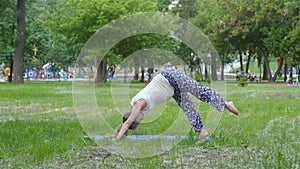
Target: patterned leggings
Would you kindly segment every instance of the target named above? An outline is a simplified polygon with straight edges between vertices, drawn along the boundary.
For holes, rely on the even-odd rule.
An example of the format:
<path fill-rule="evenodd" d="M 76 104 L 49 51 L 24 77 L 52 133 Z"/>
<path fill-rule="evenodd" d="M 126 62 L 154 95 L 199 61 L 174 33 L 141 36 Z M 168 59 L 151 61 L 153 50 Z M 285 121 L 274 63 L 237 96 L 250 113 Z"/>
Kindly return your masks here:
<path fill-rule="evenodd" d="M 223 112 L 225 108 L 226 102 L 217 92 L 197 82 L 193 79 L 189 77 L 184 75 L 181 71 L 174 69 L 168 69 L 161 72 L 161 73 L 169 82 L 174 88 L 174 93 L 173 97 L 184 112 L 187 117 L 189 120 L 193 128 L 196 132 L 201 132 L 201 131 L 203 127 L 202 121 L 200 115 L 198 111 L 195 107 L 191 99 L 188 94 L 188 91 L 202 101 L 210 104 L 218 110 L 218 111 Z"/>

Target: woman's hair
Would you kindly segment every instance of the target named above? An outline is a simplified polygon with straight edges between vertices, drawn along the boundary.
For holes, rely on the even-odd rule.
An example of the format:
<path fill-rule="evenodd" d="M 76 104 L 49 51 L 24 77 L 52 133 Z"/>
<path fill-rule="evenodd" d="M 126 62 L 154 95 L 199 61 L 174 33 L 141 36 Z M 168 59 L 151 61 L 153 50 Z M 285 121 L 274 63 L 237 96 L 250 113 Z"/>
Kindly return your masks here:
<path fill-rule="evenodd" d="M 136 118 L 128 129 L 131 130 L 135 130 L 141 122 L 142 121 L 138 118 Z M 126 112 L 123 116 L 123 123 L 127 120 L 131 113 L 130 111 L 128 112 Z"/>

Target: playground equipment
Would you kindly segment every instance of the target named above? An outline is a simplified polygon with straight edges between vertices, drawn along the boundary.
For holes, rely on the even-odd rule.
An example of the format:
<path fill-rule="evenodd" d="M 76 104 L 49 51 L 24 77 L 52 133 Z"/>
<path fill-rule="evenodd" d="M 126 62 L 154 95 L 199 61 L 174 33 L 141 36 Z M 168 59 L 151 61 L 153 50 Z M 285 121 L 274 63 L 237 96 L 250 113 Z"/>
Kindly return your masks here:
<path fill-rule="evenodd" d="M 69 79 L 68 78 L 61 70 L 60 68 L 56 67 L 54 63 L 48 63 L 44 65 L 43 64 L 44 74 L 44 78 L 50 79 L 55 78 L 63 78 L 65 80 Z"/>
<path fill-rule="evenodd" d="M 66 75 L 60 68 L 56 67 L 54 63 L 48 63 L 43 66 L 43 70 L 39 70 L 26 68 L 25 72 L 23 77 L 26 79 L 37 79 L 41 78 L 46 79 L 61 78 L 65 80 L 67 80 L 70 75 L 66 76 Z M 8 77 L 10 73 L 10 68 L 7 67 L 2 70 L 0 70 L 0 82 L 4 82 L 8 80 Z"/>
<path fill-rule="evenodd" d="M 44 78 L 51 79 L 54 77 L 54 74 L 51 69 L 54 65 L 54 63 L 48 63 L 44 65 L 43 64 L 44 74 Z"/>
<path fill-rule="evenodd" d="M 37 72 L 35 70 L 29 69 L 31 70 L 26 70 L 25 77 L 27 78 L 31 78 L 29 79 L 33 78 L 37 78 Z"/>
<path fill-rule="evenodd" d="M 10 68 L 6 67 L 8 68 L 4 68 L 3 70 L 0 70 L 0 82 L 4 82 L 8 80 L 8 77 L 10 73 Z"/>

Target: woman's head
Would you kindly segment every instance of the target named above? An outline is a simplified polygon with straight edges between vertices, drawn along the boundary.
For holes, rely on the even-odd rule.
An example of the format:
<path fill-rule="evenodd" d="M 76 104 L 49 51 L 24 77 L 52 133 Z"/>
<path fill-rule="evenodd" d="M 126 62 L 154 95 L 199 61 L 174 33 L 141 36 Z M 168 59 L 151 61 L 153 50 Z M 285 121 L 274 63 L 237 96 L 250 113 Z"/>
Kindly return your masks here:
<path fill-rule="evenodd" d="M 143 113 L 139 113 L 139 114 L 136 119 L 135 119 L 131 125 L 128 129 L 131 130 L 135 130 L 141 122 L 143 120 L 144 116 L 144 115 Z M 126 112 L 123 116 L 123 123 L 127 120 L 131 113 L 132 112 Z"/>

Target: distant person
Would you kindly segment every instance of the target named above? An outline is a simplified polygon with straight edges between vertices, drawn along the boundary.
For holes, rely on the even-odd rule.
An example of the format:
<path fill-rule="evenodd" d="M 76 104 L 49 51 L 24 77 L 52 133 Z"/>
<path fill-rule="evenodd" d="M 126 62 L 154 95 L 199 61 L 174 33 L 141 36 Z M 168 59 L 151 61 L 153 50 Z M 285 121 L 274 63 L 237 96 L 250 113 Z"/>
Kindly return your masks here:
<path fill-rule="evenodd" d="M 5 68 L 5 64 L 3 62 L 0 67 L 0 69 L 2 72 Z"/>
<path fill-rule="evenodd" d="M 234 114 L 238 116 L 239 112 L 235 107 L 233 102 L 228 102 L 223 99 L 219 94 L 212 89 L 205 86 L 197 82 L 193 79 L 189 77 L 184 75 L 181 71 L 174 69 L 166 69 L 160 73 L 143 89 L 132 98 L 131 103 L 131 110 L 123 116 L 123 123 L 117 127 L 113 136 L 114 138 L 119 139 L 123 137 L 127 133 L 128 129 L 131 130 L 135 130 L 144 118 L 144 114 L 148 112 L 153 109 L 156 104 L 168 101 L 172 96 L 185 114 L 190 122 L 191 125 L 194 130 L 199 133 L 199 138 L 204 137 L 208 137 L 209 135 L 203 124 L 199 113 L 188 94 L 188 92 L 192 94 L 202 101 L 210 104 L 218 110 L 218 111 L 223 112 L 225 108 Z"/>
<path fill-rule="evenodd" d="M 237 71 L 236 74 L 236 81 L 239 81 L 240 79 L 240 75 L 241 75 L 240 71 Z"/>
<path fill-rule="evenodd" d="M 289 80 L 288 84 L 292 85 L 293 83 L 293 73 L 291 68 L 289 75 Z"/>
<path fill-rule="evenodd" d="M 3 72 L 4 71 L 0 70 L 0 80 L 2 80 L 3 76 Z"/>
<path fill-rule="evenodd" d="M 149 75 L 148 71 L 146 71 L 144 79 L 145 81 L 145 86 L 147 86 L 149 82 Z"/>

